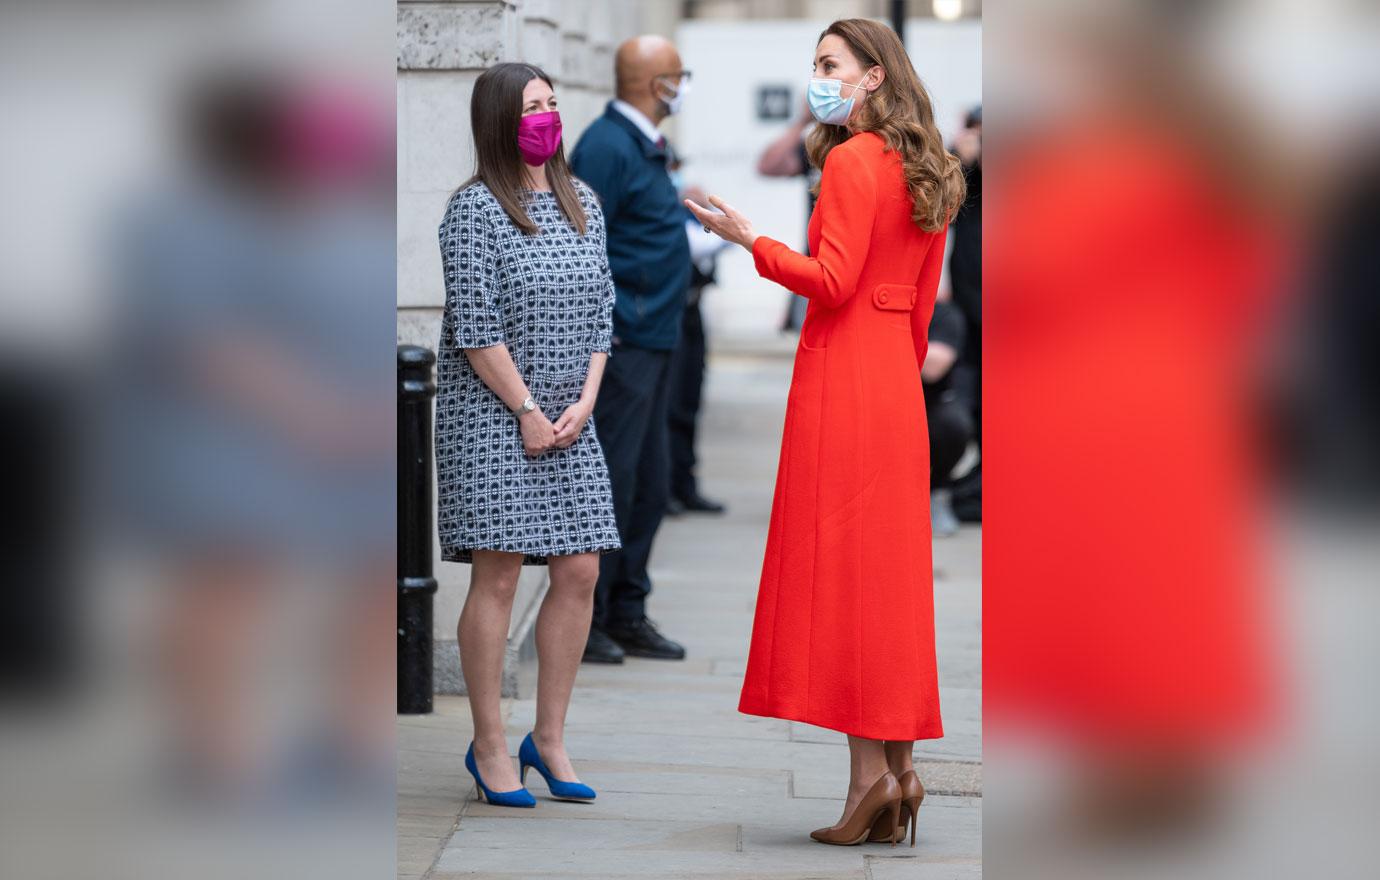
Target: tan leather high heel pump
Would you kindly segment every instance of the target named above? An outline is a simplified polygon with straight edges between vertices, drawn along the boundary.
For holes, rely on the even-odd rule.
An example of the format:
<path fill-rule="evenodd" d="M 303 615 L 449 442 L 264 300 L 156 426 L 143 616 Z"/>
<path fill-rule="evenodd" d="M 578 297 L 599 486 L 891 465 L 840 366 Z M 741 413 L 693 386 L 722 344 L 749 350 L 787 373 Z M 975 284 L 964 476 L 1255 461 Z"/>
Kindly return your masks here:
<path fill-rule="evenodd" d="M 910 846 L 915 845 L 918 816 L 918 809 L 925 795 L 925 790 L 914 770 L 908 770 L 897 779 L 902 789 L 902 806 L 897 827 L 887 825 L 885 816 L 879 817 L 875 822 L 871 833 L 868 838 L 868 842 L 884 842 L 889 840 L 904 839 L 906 822 L 910 823 Z"/>
<path fill-rule="evenodd" d="M 816 829 L 810 836 L 819 842 L 835 845 L 858 845 L 868 838 L 874 826 L 884 821 L 893 832 L 892 841 L 893 847 L 899 835 L 895 830 L 900 825 L 900 812 L 903 793 L 899 782 L 891 772 L 887 770 L 873 785 L 840 827 Z"/>

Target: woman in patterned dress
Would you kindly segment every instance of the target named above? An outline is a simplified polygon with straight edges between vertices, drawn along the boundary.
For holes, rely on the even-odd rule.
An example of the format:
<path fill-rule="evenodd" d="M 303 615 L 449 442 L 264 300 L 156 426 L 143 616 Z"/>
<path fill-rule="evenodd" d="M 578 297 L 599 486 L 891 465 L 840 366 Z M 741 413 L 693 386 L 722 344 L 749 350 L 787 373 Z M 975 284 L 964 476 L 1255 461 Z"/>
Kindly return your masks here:
<path fill-rule="evenodd" d="M 609 478 L 591 415 L 610 345 L 614 288 L 607 262 L 603 216 L 592 190 L 572 176 L 562 151 L 557 103 L 549 77 L 531 65 L 504 63 L 487 70 L 475 83 L 470 111 L 477 159 L 477 173 L 451 197 L 438 232 L 447 292 L 438 355 L 436 434 L 439 529 L 443 560 L 471 563 L 471 584 L 458 625 L 459 650 L 476 732 L 465 763 L 489 802 L 515 806 L 534 806 L 510 758 L 500 711 L 501 674 L 514 595 L 522 565 L 549 565 L 550 585 L 536 624 L 539 671 L 535 727 L 520 749 L 521 766 L 539 769 L 554 796 L 590 800 L 595 792 L 579 783 L 562 741 L 566 711 L 589 629 L 599 554 L 619 548 Z"/>

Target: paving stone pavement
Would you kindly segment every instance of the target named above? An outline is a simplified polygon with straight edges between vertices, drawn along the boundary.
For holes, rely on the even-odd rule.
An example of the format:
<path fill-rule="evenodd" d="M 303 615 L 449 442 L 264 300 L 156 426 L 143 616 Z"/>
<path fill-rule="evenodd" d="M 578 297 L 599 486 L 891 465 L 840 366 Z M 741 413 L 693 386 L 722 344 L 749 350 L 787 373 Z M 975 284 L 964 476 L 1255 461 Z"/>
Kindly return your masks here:
<path fill-rule="evenodd" d="M 582 778 L 600 792 L 595 804 L 551 801 L 539 775 L 528 775 L 539 805 L 533 811 L 498 808 L 477 802 L 462 759 L 472 733 L 464 697 L 438 697 L 434 715 L 398 718 L 398 878 L 646 877 L 651 878 L 859 878 L 863 880 L 966 880 L 981 877 L 980 529 L 972 528 L 935 544 L 937 633 L 945 739 L 917 743 L 916 760 L 929 793 L 921 808 L 917 846 L 829 847 L 809 840 L 808 831 L 837 821 L 847 781 L 847 748 L 843 734 L 793 722 L 742 715 L 736 712 L 769 513 L 790 365 L 789 359 L 737 353 L 713 360 L 701 428 L 702 491 L 729 504 L 728 516 L 667 519 L 653 553 L 651 615 L 668 635 L 685 643 L 690 656 L 682 663 L 631 659 L 622 667 L 582 666 L 567 723 L 567 745 Z M 513 754 L 535 715 L 532 699 L 504 701 Z M 526 668 L 523 694 L 531 694 L 534 669 Z"/>

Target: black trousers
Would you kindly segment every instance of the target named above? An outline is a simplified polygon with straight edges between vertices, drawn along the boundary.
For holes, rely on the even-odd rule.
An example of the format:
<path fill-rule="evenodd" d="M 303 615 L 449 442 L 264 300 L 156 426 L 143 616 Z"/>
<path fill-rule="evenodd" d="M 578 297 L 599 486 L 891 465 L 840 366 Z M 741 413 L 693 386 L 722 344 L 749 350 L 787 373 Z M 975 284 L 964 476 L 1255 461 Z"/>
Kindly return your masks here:
<path fill-rule="evenodd" d="M 653 586 L 646 570 L 653 542 L 664 513 L 669 492 L 668 409 L 671 352 L 616 345 L 606 365 L 594 413 L 595 427 L 610 473 L 614 513 L 623 548 L 601 556 L 593 620 L 599 628 L 617 628 L 645 617 L 645 601 Z"/>
<path fill-rule="evenodd" d="M 952 389 L 947 389 L 926 402 L 927 421 L 931 452 L 931 489 L 944 488 L 950 484 L 950 474 L 961 458 L 969 442 L 974 439 L 976 432 L 975 420 L 961 396 Z"/>
<path fill-rule="evenodd" d="M 674 497 L 685 499 L 698 495 L 695 448 L 698 416 L 701 406 L 706 366 L 706 340 L 698 296 L 691 295 L 683 316 L 681 340 L 672 358 L 669 410 L 670 490 Z"/>

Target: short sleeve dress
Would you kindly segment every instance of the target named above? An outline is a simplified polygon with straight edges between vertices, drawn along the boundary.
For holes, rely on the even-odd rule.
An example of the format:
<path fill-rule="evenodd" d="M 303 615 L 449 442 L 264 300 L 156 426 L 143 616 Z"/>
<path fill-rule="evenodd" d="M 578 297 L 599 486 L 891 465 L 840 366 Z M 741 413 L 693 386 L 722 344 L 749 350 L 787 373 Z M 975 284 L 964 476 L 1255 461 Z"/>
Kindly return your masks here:
<path fill-rule="evenodd" d="M 505 343 L 534 400 L 553 422 L 580 397 L 592 353 L 610 350 L 615 291 L 607 260 L 603 214 L 591 188 L 576 180 L 576 187 L 587 218 L 587 233 L 579 235 L 560 210 L 553 192 L 524 191 L 526 210 L 540 232 L 529 236 L 518 229 L 486 186 L 475 181 L 452 196 L 439 229 L 446 298 L 437 356 L 436 445 L 439 538 L 444 561 L 471 562 L 474 548 L 522 553 L 526 565 L 546 564 L 548 556 L 611 551 L 620 548 L 607 469 L 592 416 L 573 445 L 531 457 L 524 452 L 518 419 L 472 369 L 464 350 Z"/>

